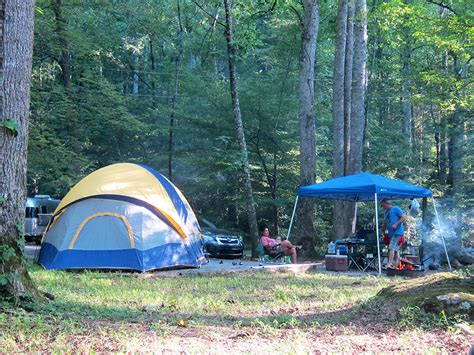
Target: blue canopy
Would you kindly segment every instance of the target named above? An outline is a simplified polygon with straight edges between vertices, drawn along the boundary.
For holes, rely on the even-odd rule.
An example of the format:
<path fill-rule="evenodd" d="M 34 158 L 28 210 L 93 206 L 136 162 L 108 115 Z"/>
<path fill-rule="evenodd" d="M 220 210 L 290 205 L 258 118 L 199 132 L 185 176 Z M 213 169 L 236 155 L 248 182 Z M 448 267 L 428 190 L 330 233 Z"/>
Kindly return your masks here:
<path fill-rule="evenodd" d="M 432 193 L 431 190 L 398 180 L 364 172 L 358 174 L 330 179 L 321 183 L 299 188 L 298 192 L 298 196 L 305 197 L 315 197 L 327 199 L 331 199 L 355 201 L 373 201 L 375 192 L 379 199 L 388 198 L 393 199 L 431 197 Z"/>

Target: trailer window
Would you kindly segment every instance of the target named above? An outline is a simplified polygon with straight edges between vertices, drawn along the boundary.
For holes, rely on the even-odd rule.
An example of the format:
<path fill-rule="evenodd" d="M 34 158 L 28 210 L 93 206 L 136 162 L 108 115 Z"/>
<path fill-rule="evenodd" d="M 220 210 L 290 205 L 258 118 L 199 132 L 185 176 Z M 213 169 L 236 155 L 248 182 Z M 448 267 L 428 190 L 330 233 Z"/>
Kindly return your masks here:
<path fill-rule="evenodd" d="M 32 207 L 26 207 L 25 212 L 25 218 L 33 218 L 34 210 L 33 212 L 34 208 Z"/>

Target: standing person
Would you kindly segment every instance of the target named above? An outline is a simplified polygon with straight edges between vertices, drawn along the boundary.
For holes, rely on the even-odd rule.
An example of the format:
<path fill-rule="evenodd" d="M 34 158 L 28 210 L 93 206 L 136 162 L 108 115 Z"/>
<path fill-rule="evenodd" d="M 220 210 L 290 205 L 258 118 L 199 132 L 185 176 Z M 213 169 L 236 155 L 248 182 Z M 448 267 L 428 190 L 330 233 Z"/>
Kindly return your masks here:
<path fill-rule="evenodd" d="M 261 238 L 262 245 L 263 245 L 267 252 L 271 253 L 272 252 L 283 252 L 287 256 L 291 256 L 291 261 L 293 264 L 297 264 L 297 259 L 296 250 L 301 248 L 301 246 L 294 246 L 291 242 L 287 240 L 283 240 L 279 243 L 277 240 L 270 237 L 270 233 L 268 228 L 263 228 L 263 234 Z"/>
<path fill-rule="evenodd" d="M 404 212 L 399 206 L 393 206 L 391 202 L 387 199 L 385 197 L 382 201 L 382 206 L 385 210 L 384 229 L 387 229 L 390 238 L 389 247 L 389 257 L 387 265 L 387 268 L 396 268 L 398 263 L 399 255 L 399 250 L 401 245 L 403 241 L 404 229 L 403 223 L 406 219 Z"/>

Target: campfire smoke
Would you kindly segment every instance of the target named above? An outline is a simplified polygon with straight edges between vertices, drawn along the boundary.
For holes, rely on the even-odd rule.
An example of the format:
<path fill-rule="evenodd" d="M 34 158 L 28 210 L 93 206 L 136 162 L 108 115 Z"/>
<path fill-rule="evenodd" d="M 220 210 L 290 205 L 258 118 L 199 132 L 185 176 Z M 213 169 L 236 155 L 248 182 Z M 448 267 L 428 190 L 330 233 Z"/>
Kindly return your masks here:
<path fill-rule="evenodd" d="M 440 202 L 437 201 L 438 207 L 440 228 L 434 215 L 430 222 L 424 227 L 423 234 L 423 259 L 425 267 L 435 269 L 439 268 L 440 265 L 447 263 L 446 255 L 441 237 L 443 235 L 445 242 L 448 255 L 451 263 L 453 267 L 457 267 L 463 264 L 470 264 L 474 263 L 474 249 L 472 244 L 468 241 L 472 238 L 463 241 L 462 234 L 463 225 L 457 222 L 456 218 L 458 217 L 454 211 L 450 211 L 450 206 L 453 206 L 450 200 L 444 200 Z"/>

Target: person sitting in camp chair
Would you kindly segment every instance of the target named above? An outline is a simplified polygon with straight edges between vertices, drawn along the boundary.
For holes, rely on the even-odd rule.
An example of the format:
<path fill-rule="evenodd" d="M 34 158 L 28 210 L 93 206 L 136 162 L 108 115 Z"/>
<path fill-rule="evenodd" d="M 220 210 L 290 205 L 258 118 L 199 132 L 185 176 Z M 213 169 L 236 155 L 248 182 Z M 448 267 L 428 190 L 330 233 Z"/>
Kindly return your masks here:
<path fill-rule="evenodd" d="M 290 256 L 293 264 L 297 264 L 297 259 L 296 250 L 301 249 L 301 246 L 294 246 L 290 241 L 286 240 L 281 240 L 281 242 L 277 241 L 277 240 L 270 237 L 270 232 L 268 228 L 264 228 L 262 237 L 261 238 L 261 242 L 266 252 L 270 255 L 275 254 L 282 253 L 286 256 Z"/>

